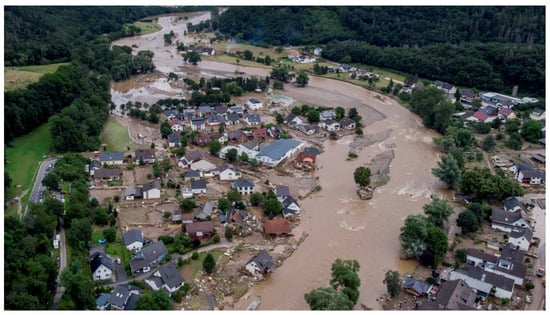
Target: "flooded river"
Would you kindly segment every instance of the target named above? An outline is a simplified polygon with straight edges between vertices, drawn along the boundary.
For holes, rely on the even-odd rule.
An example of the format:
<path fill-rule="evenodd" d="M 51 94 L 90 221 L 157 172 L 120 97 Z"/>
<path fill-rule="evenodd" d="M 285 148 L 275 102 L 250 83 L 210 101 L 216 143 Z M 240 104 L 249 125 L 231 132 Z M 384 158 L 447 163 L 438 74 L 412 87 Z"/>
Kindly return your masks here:
<path fill-rule="evenodd" d="M 364 134 L 371 134 L 388 131 L 390 136 L 381 143 L 374 144 L 362 150 L 354 161 L 346 161 L 353 137 L 346 137 L 339 140 L 325 142 L 325 152 L 318 157 L 320 183 L 322 190 L 301 201 L 303 211 L 300 229 L 308 236 L 295 252 L 273 273 L 269 279 L 250 289 L 249 296 L 261 296 L 260 310 L 305 310 L 309 308 L 303 297 L 306 292 L 319 287 L 329 285 L 331 265 L 336 258 L 359 260 L 361 281 L 360 294 L 356 309 L 362 304 L 371 309 L 382 309 L 377 299 L 387 291 L 382 281 L 387 270 L 398 270 L 401 274 L 413 272 L 416 262 L 399 260 L 400 246 L 398 237 L 406 215 L 421 213 L 423 205 L 429 202 L 432 194 L 443 194 L 443 185 L 430 173 L 439 158 L 431 140 L 436 134 L 422 126 L 420 119 L 391 99 L 385 96 L 378 98 L 378 94 L 344 82 L 310 76 L 308 87 L 298 88 L 286 83 L 284 94 L 292 97 L 299 101 L 317 105 L 351 107 L 357 108 L 365 123 Z M 186 22 L 173 24 L 168 16 L 158 20 L 166 28 L 159 33 L 119 40 L 113 44 L 122 45 L 137 45 L 139 50 L 148 49 L 155 52 L 154 62 L 158 70 L 164 73 L 172 71 L 182 73 L 190 71 L 199 72 L 204 76 L 225 74 L 230 75 L 237 70 L 249 75 L 266 76 L 270 70 L 216 63 L 212 61 L 201 61 L 198 66 L 184 65 L 180 57 L 174 55 L 175 47 L 164 47 L 162 35 L 173 29 L 176 34 L 182 34 Z M 373 199 L 363 201 L 358 198 L 353 178 L 354 169 L 367 163 L 376 155 L 387 150 L 393 150 L 395 156 L 390 165 L 390 181 L 385 185 L 376 189 Z M 114 96 L 120 102 L 136 93 L 161 98 L 178 91 L 170 91 L 160 82 L 115 91 Z M 234 308 L 244 310 L 252 300 L 240 300 Z M 193 19 L 198 21 L 206 16 L 200 16 Z"/>

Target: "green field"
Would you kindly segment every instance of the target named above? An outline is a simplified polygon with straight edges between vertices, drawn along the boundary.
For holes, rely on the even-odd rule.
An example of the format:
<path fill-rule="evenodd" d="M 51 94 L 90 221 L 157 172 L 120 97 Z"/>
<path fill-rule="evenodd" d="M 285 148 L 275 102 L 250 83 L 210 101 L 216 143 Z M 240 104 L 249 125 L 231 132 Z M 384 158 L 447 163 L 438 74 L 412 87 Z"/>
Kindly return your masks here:
<path fill-rule="evenodd" d="M 185 279 L 191 279 L 195 279 L 197 272 L 202 269 L 202 263 L 207 254 L 206 252 L 204 253 L 199 253 L 199 257 L 197 260 L 193 260 L 190 258 L 191 259 L 191 263 L 190 264 L 186 264 L 182 267 L 181 272 L 183 275 Z M 210 252 L 213 256 L 216 262 L 218 262 L 219 257 L 222 255 L 222 251 L 218 250 L 212 250 L 214 251 L 210 251 Z"/>
<path fill-rule="evenodd" d="M 140 31 L 139 35 L 143 35 L 152 33 L 160 31 L 162 28 L 160 25 L 155 22 L 150 22 L 138 21 L 134 23 L 133 24 L 140 29 Z"/>
<path fill-rule="evenodd" d="M 54 73 L 61 65 L 65 65 L 68 63 L 56 63 L 58 64 L 42 65 L 38 65 L 19 67 L 10 67 L 4 69 L 4 90 L 7 91 L 14 90 L 19 88 L 23 88 L 30 84 L 38 81 L 43 74 L 48 73 Z"/>
<path fill-rule="evenodd" d="M 5 150 L 5 156 L 6 160 L 5 169 L 9 174 L 12 180 L 12 184 L 6 193 L 6 199 L 10 199 L 16 196 L 20 196 L 24 192 L 28 192 L 22 199 L 22 205 L 25 206 L 29 198 L 33 183 L 41 161 L 47 157 L 51 144 L 51 139 L 48 124 L 43 124 L 28 134 L 20 137 L 13 141 L 13 147 L 4 146 Z"/>
<path fill-rule="evenodd" d="M 131 151 L 141 148 L 147 148 L 147 145 L 142 145 L 131 142 L 131 141 L 128 135 L 128 128 L 120 124 L 116 119 L 111 116 L 109 116 L 105 124 L 101 134 L 100 139 L 101 143 L 107 145 L 107 151 L 112 151 L 127 152 L 129 146 Z"/>

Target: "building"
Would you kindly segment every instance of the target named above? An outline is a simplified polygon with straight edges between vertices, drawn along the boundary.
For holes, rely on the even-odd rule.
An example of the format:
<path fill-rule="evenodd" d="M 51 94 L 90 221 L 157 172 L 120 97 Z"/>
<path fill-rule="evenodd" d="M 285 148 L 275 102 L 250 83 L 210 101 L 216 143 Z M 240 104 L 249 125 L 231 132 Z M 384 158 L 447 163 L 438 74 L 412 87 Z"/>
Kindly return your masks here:
<path fill-rule="evenodd" d="M 252 276 L 257 277 L 263 277 L 265 274 L 273 272 L 275 265 L 271 256 L 265 251 L 261 251 L 255 255 L 246 263 L 245 268 Z"/>
<path fill-rule="evenodd" d="M 511 232 L 513 228 L 519 227 L 522 228 L 529 228 L 531 224 L 530 220 L 526 213 L 522 210 L 513 212 L 506 211 L 504 210 L 493 208 L 491 215 L 491 228 L 495 230 L 499 230 L 505 232 Z"/>
<path fill-rule="evenodd" d="M 178 166 L 183 168 L 185 167 L 189 167 L 192 163 L 200 160 L 203 159 L 203 155 L 200 150 L 199 152 L 198 150 L 193 150 L 195 151 L 190 151 L 186 152 L 185 156 L 179 159 Z"/>
<path fill-rule="evenodd" d="M 282 235 L 286 235 L 290 233 L 291 232 L 291 228 L 289 222 L 285 219 L 280 217 L 272 220 L 266 220 L 264 223 L 263 230 L 264 234 L 269 235 L 277 236 Z"/>
<path fill-rule="evenodd" d="M 145 283 L 146 283 L 150 286 L 152 290 L 157 291 L 162 289 L 170 296 L 176 291 L 184 285 L 184 278 L 180 275 L 173 261 L 160 266 L 151 277 L 145 279 Z"/>
<path fill-rule="evenodd" d="M 137 300 L 141 293 L 141 289 L 135 286 L 126 284 L 117 285 L 111 293 L 110 300 L 111 310 L 135 310 L 136 306 L 135 304 Z"/>
<path fill-rule="evenodd" d="M 402 287 L 404 291 L 417 297 L 422 296 L 427 296 L 430 291 L 432 287 L 432 285 L 430 285 L 422 281 L 415 279 L 411 276 L 407 276 L 403 281 L 403 285 Z"/>
<path fill-rule="evenodd" d="M 341 119 L 339 123 L 342 128 L 347 130 L 351 130 L 355 129 L 356 125 L 356 122 L 352 119 L 348 117 L 345 117 Z"/>
<path fill-rule="evenodd" d="M 525 252 L 515 248 L 515 246 L 511 244 L 507 244 L 502 250 L 500 256 L 492 255 L 473 249 L 467 249 L 467 264 L 480 268 L 490 273 L 497 274 L 512 280 L 517 285 L 523 285 L 527 270 L 527 268 L 523 262 Z"/>
<path fill-rule="evenodd" d="M 514 228 L 509 234 L 508 239 L 508 243 L 511 244 L 521 250 L 526 251 L 529 249 L 533 235 L 533 232 L 528 228 Z"/>
<path fill-rule="evenodd" d="M 94 180 L 99 181 L 103 180 L 107 181 L 114 180 L 120 180 L 121 178 L 122 171 L 120 169 L 116 168 L 101 168 L 99 169 L 94 171 L 94 175 L 93 176 Z"/>
<path fill-rule="evenodd" d="M 298 203 L 292 196 L 288 195 L 282 200 L 283 209 L 282 212 L 284 218 L 298 216 L 300 213 L 300 207 Z"/>
<path fill-rule="evenodd" d="M 536 108 L 530 113 L 529 117 L 533 120 L 544 120 L 545 118 L 545 110 L 542 108 Z"/>
<path fill-rule="evenodd" d="M 224 164 L 218 169 L 219 173 L 219 179 L 222 181 L 233 180 L 237 180 L 241 178 L 241 172 L 239 171 L 231 165 L 229 164 Z"/>
<path fill-rule="evenodd" d="M 475 291 L 467 283 L 460 279 L 456 280 L 451 280 L 442 282 L 437 293 L 437 294 L 433 300 L 426 300 L 417 308 L 420 310 L 450 310 L 469 311 L 477 309 L 476 301 L 477 295 Z"/>
<path fill-rule="evenodd" d="M 132 273 L 143 272 L 149 271 L 151 266 L 155 264 L 160 262 L 164 256 L 168 254 L 168 251 L 164 244 L 162 240 L 157 242 L 153 243 L 146 247 L 142 248 L 142 250 L 136 253 L 135 258 L 130 261 L 130 268 Z"/>
<path fill-rule="evenodd" d="M 261 150 L 255 157 L 259 163 L 269 166 L 274 167 L 281 163 L 284 159 L 289 157 L 296 152 L 301 149 L 304 145 L 300 142 L 295 140 L 289 139 L 280 139 L 273 142 L 266 147 Z"/>
<path fill-rule="evenodd" d="M 144 240 L 142 232 L 139 230 L 133 229 L 123 234 L 123 240 L 126 248 L 130 251 L 140 251 L 143 247 Z"/>
<path fill-rule="evenodd" d="M 126 200 L 133 200 L 137 198 L 143 198 L 143 191 L 141 187 L 133 186 L 128 186 L 125 190 L 125 191 L 124 195 Z"/>
<path fill-rule="evenodd" d="M 325 110 L 320 113 L 320 119 L 321 121 L 330 120 L 335 120 L 337 116 L 335 111 L 333 110 Z"/>
<path fill-rule="evenodd" d="M 160 182 L 155 180 L 155 181 L 150 182 L 143 185 L 143 198 L 146 199 L 157 199 L 161 197 L 161 186 Z"/>
<path fill-rule="evenodd" d="M 434 81 L 433 85 L 437 88 L 444 91 L 446 94 L 450 94 L 454 95 L 456 92 L 456 87 L 451 84 L 448 83 L 443 81 L 435 80 L 437 81 Z"/>
<path fill-rule="evenodd" d="M 122 165 L 124 160 L 124 153 L 122 152 L 105 152 L 100 154 L 100 161 L 101 165 Z"/>
<path fill-rule="evenodd" d="M 201 131 L 206 130 L 206 126 L 205 119 L 203 118 L 195 118 L 191 120 L 191 127 L 193 131 Z"/>
<path fill-rule="evenodd" d="M 196 195 L 201 194 L 205 194 L 207 190 L 207 185 L 206 180 L 200 179 L 198 180 L 191 180 L 191 187 L 192 193 Z"/>
<path fill-rule="evenodd" d="M 511 212 L 515 212 L 520 210 L 527 211 L 527 210 L 523 204 L 519 202 L 519 200 L 515 197 L 508 197 L 510 198 L 505 199 L 503 205 L 504 210 Z"/>
<path fill-rule="evenodd" d="M 181 140 L 180 142 L 181 137 L 181 133 L 179 132 L 173 132 L 167 136 L 168 145 L 170 148 L 179 147 L 181 146 Z"/>
<path fill-rule="evenodd" d="M 155 154 L 155 150 L 153 149 L 139 149 L 135 151 L 135 162 L 139 162 L 143 161 L 145 163 L 154 163 L 156 160 Z"/>
<path fill-rule="evenodd" d="M 450 277 L 451 280 L 462 280 L 472 288 L 476 290 L 478 295 L 486 298 L 492 291 L 497 298 L 511 298 L 514 290 L 514 281 L 503 276 L 494 273 L 488 272 L 478 267 L 466 265 L 467 266 L 451 272 Z"/>
<path fill-rule="evenodd" d="M 246 106 L 251 110 L 258 110 L 262 108 L 263 106 L 263 102 L 259 100 L 254 98 L 250 98 L 246 103 Z"/>
<path fill-rule="evenodd" d="M 212 215 L 214 207 L 213 203 L 209 201 L 207 201 L 202 208 L 201 208 L 196 212 L 195 217 L 197 219 L 203 221 L 208 220 L 208 218 Z"/>
<path fill-rule="evenodd" d="M 92 276 L 92 280 L 96 281 L 108 280 L 112 279 L 113 273 L 114 271 L 112 259 L 108 257 L 102 252 L 95 252 L 90 258 L 90 264 Z"/>
<path fill-rule="evenodd" d="M 251 126 L 253 126 L 260 125 L 261 121 L 261 116 L 258 114 L 247 114 L 244 119 L 247 124 Z"/>
<path fill-rule="evenodd" d="M 495 105 L 500 108 L 502 107 L 507 108 L 511 108 L 517 104 L 522 102 L 521 101 L 521 100 L 517 98 L 508 96 L 502 94 L 491 92 L 487 92 L 485 93 L 481 93 L 480 96 L 481 101 L 486 104 Z"/>
<path fill-rule="evenodd" d="M 210 237 L 214 233 L 214 229 L 212 221 L 200 221 L 196 222 L 189 223 L 182 225 L 183 231 L 188 234 L 190 238 L 195 239 L 202 239 Z"/>
<path fill-rule="evenodd" d="M 244 194 L 252 194 L 254 191 L 254 183 L 252 180 L 241 178 L 230 184 L 232 189 L 236 189 L 239 193 Z"/>

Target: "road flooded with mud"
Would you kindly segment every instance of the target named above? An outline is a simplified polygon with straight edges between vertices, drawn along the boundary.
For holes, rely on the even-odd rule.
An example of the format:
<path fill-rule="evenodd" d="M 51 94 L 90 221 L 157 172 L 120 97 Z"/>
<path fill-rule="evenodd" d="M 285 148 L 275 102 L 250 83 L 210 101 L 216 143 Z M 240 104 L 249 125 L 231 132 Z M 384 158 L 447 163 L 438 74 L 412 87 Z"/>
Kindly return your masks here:
<path fill-rule="evenodd" d="M 354 136 L 345 137 L 337 141 L 327 140 L 324 144 L 325 151 L 318 158 L 317 162 L 320 169 L 316 171 L 322 190 L 301 201 L 302 217 L 299 229 L 308 235 L 302 244 L 268 279 L 248 291 L 247 296 L 261 298 L 260 310 L 309 310 L 303 294 L 315 288 L 329 285 L 331 266 L 335 259 L 355 259 L 359 261 L 361 283 L 359 300 L 355 309 L 361 309 L 361 304 L 370 309 L 382 309 L 377 299 L 387 292 L 382 281 L 387 270 L 396 270 L 402 273 L 412 273 L 417 262 L 400 260 L 399 231 L 407 215 L 422 213 L 424 204 L 429 203 L 432 195 L 444 195 L 444 186 L 431 173 L 438 159 L 432 140 L 436 133 L 423 127 L 420 119 L 392 99 L 344 82 L 315 77 L 311 77 L 308 86 L 300 88 L 285 84 L 285 90 L 281 93 L 302 102 L 317 105 L 349 108 L 355 107 L 363 118 L 365 135 L 387 132 L 385 139 L 361 150 L 356 160 L 346 161 Z M 159 22 L 167 28 L 158 33 L 116 41 L 117 45 L 137 45 L 139 50 L 148 49 L 155 52 L 154 61 L 157 69 L 163 72 L 177 70 L 181 73 L 195 72 L 205 77 L 216 75 L 234 76 L 235 71 L 258 76 L 268 75 L 269 70 L 204 61 L 195 66 L 183 64 L 181 57 L 173 55 L 162 43 L 162 35 L 173 29 L 176 34 L 184 33 L 180 25 L 161 18 Z M 352 174 L 356 167 L 369 163 L 374 156 L 387 151 L 393 151 L 388 183 L 376 189 L 372 200 L 359 200 Z M 118 102 L 124 101 L 117 93 L 129 95 L 135 93 L 152 96 L 159 91 L 164 91 L 160 98 L 177 91 L 169 92 L 160 79 L 156 87 L 152 82 L 136 88 L 116 91 L 114 98 L 119 97 Z M 245 309 L 254 298 L 240 300 L 235 305 L 235 309 Z"/>

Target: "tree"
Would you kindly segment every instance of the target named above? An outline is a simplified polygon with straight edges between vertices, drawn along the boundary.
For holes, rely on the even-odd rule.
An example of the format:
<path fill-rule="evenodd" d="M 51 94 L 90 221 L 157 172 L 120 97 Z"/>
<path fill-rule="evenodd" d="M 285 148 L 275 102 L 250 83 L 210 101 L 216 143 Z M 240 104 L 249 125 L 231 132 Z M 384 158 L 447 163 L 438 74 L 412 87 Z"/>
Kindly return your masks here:
<path fill-rule="evenodd" d="M 409 215 L 405 220 L 405 225 L 401 229 L 400 237 L 401 245 L 406 255 L 410 257 L 418 258 L 426 248 L 426 244 L 425 241 L 428 235 L 429 222 L 426 216 L 422 215 Z"/>
<path fill-rule="evenodd" d="M 213 155 L 218 155 L 222 147 L 222 145 L 219 141 L 215 140 L 209 143 L 209 152 Z"/>
<path fill-rule="evenodd" d="M 370 182 L 371 172 L 370 168 L 361 166 L 357 168 L 354 172 L 354 180 L 357 185 L 361 188 L 365 188 L 365 187 L 369 186 Z"/>
<path fill-rule="evenodd" d="M 225 231 L 225 238 L 229 241 L 231 241 L 233 237 L 233 230 L 230 226 L 226 226 Z"/>
<path fill-rule="evenodd" d="M 345 114 L 345 109 L 343 107 L 339 106 L 335 109 L 336 116 L 336 120 L 339 121 L 343 118 L 344 118 Z"/>
<path fill-rule="evenodd" d="M 488 152 L 492 152 L 496 145 L 495 139 L 494 139 L 493 135 L 490 134 L 483 138 L 481 145 L 482 149 Z"/>
<path fill-rule="evenodd" d="M 331 269 L 331 273 L 332 277 L 330 283 L 333 288 L 337 290 L 341 290 L 349 299 L 354 305 L 355 305 L 359 297 L 359 293 L 360 279 L 357 273 L 360 268 L 359 263 L 355 260 L 345 260 L 337 259 L 333 264 Z"/>
<path fill-rule="evenodd" d="M 401 283 L 399 273 L 395 271 L 390 270 L 386 272 L 385 277 L 383 281 L 384 284 L 386 284 L 388 294 L 392 297 L 394 297 L 398 295 L 401 290 Z"/>
<path fill-rule="evenodd" d="M 108 229 L 103 230 L 103 235 L 106 241 L 110 243 L 111 243 L 115 242 L 116 238 L 116 229 L 112 227 L 106 228 Z"/>
<path fill-rule="evenodd" d="M 236 161 L 238 153 L 238 151 L 236 149 L 232 148 L 226 153 L 225 158 L 229 161 L 231 162 Z"/>
<path fill-rule="evenodd" d="M 516 150 L 521 150 L 523 145 L 523 143 L 521 135 L 517 132 L 512 132 L 514 133 L 511 133 L 509 138 L 505 143 L 505 145 L 511 149 Z"/>
<path fill-rule="evenodd" d="M 523 124 L 520 134 L 527 141 L 533 143 L 538 143 L 538 141 L 541 137 L 542 133 L 542 126 L 540 122 L 535 120 L 529 120 Z"/>
<path fill-rule="evenodd" d="M 319 122 L 320 120 L 320 115 L 319 111 L 315 110 L 316 109 L 312 109 L 308 111 L 307 118 L 308 122 L 312 123 Z"/>
<path fill-rule="evenodd" d="M 475 214 L 471 211 L 467 210 L 463 212 L 461 212 L 458 216 L 456 223 L 457 221 L 457 226 L 461 227 L 461 230 L 463 234 L 468 234 L 476 232 L 480 227 L 479 221 Z"/>
<path fill-rule="evenodd" d="M 57 191 L 59 187 L 60 178 L 59 177 L 55 172 L 50 172 L 43 178 L 42 183 L 47 188 L 51 191 Z"/>
<path fill-rule="evenodd" d="M 71 298 L 74 303 L 75 308 L 79 310 L 92 309 L 95 307 L 94 289 L 93 291 L 94 285 L 90 277 L 86 276 L 84 272 L 83 267 L 79 259 L 72 258 L 68 267 L 61 274 L 61 285 L 66 289 L 65 294 Z"/>
<path fill-rule="evenodd" d="M 202 264 L 203 268 L 207 273 L 211 273 L 215 268 L 216 266 L 216 262 L 212 254 L 210 253 L 208 253 L 204 259 Z"/>
<path fill-rule="evenodd" d="M 198 65 L 196 64 L 201 61 L 201 56 L 198 52 L 194 51 L 188 51 L 184 56 L 184 61 L 190 63 L 194 65 Z"/>
<path fill-rule="evenodd" d="M 425 213 L 428 217 L 428 220 L 434 225 L 438 227 L 443 227 L 443 224 L 454 211 L 450 204 L 446 201 L 442 199 L 433 199 L 432 203 L 424 205 L 423 209 Z"/>
<path fill-rule="evenodd" d="M 253 53 L 249 50 L 245 50 L 243 54 L 244 61 L 245 60 L 252 60 L 253 58 Z"/>
<path fill-rule="evenodd" d="M 264 201 L 263 209 L 264 213 L 271 218 L 275 217 L 277 215 L 282 213 L 283 206 L 282 206 L 281 202 L 276 199 L 268 198 Z"/>
<path fill-rule="evenodd" d="M 247 163 L 249 159 L 249 157 L 247 153 L 243 151 L 240 156 L 239 159 L 242 163 Z"/>
<path fill-rule="evenodd" d="M 282 125 L 284 122 L 284 117 L 281 113 L 277 112 L 275 115 L 277 124 Z"/>
<path fill-rule="evenodd" d="M 154 310 L 172 310 L 173 308 L 170 298 L 167 293 L 163 290 L 159 290 L 155 291 L 150 291 L 143 294 L 137 299 L 136 304 L 136 310 L 145 310 L 149 311 Z"/>
<path fill-rule="evenodd" d="M 344 293 L 336 290 L 332 287 L 328 287 L 324 288 L 319 288 L 311 291 L 303 296 L 309 305 L 311 310 L 352 310 L 354 305 Z"/>
<path fill-rule="evenodd" d="M 348 117 L 354 120 L 357 118 L 355 117 L 359 117 L 359 116 L 358 112 L 356 108 L 350 108 L 348 112 Z"/>
<path fill-rule="evenodd" d="M 455 159 L 452 155 L 448 154 L 442 157 L 442 159 L 438 163 L 439 168 L 432 169 L 432 174 L 434 175 L 447 184 L 447 187 L 450 189 L 455 188 L 457 184 L 460 177 L 460 170 Z"/>
<path fill-rule="evenodd" d="M 289 82 L 289 81 L 292 77 L 292 76 L 289 72 L 289 67 L 286 65 L 278 65 L 274 67 L 273 67 L 270 73 L 270 78 L 280 81 L 285 82 Z"/>
<path fill-rule="evenodd" d="M 309 81 L 309 78 L 307 74 L 304 70 L 299 70 L 297 74 L 296 80 L 296 84 L 301 87 L 303 87 L 307 85 Z"/>
<path fill-rule="evenodd" d="M 85 245 L 91 240 L 92 232 L 91 222 L 89 218 L 82 218 L 80 219 L 73 219 L 71 222 L 71 228 L 68 240 L 70 245 L 74 248 L 85 248 Z"/>
<path fill-rule="evenodd" d="M 230 201 L 228 199 L 224 198 L 219 198 L 218 200 L 218 204 L 217 206 L 220 211 L 225 214 L 231 205 Z"/>
<path fill-rule="evenodd" d="M 186 198 L 182 200 L 180 204 L 180 208 L 183 212 L 188 213 L 192 212 L 193 210 L 196 206 L 195 200 L 191 198 Z"/>
<path fill-rule="evenodd" d="M 255 192 L 251 194 L 250 198 L 250 202 L 252 206 L 258 206 L 263 203 L 264 199 L 263 194 L 259 192 Z"/>
<path fill-rule="evenodd" d="M 446 233 L 444 232 L 442 228 L 436 226 L 432 226 L 428 228 L 428 232 L 426 241 L 427 249 L 434 254 L 434 259 L 433 268 L 436 268 L 438 263 L 439 258 L 443 256 L 448 250 L 448 241 Z"/>
<path fill-rule="evenodd" d="M 231 190 L 227 192 L 226 196 L 229 201 L 234 202 L 239 201 L 242 199 L 242 195 L 235 189 L 231 189 Z"/>

